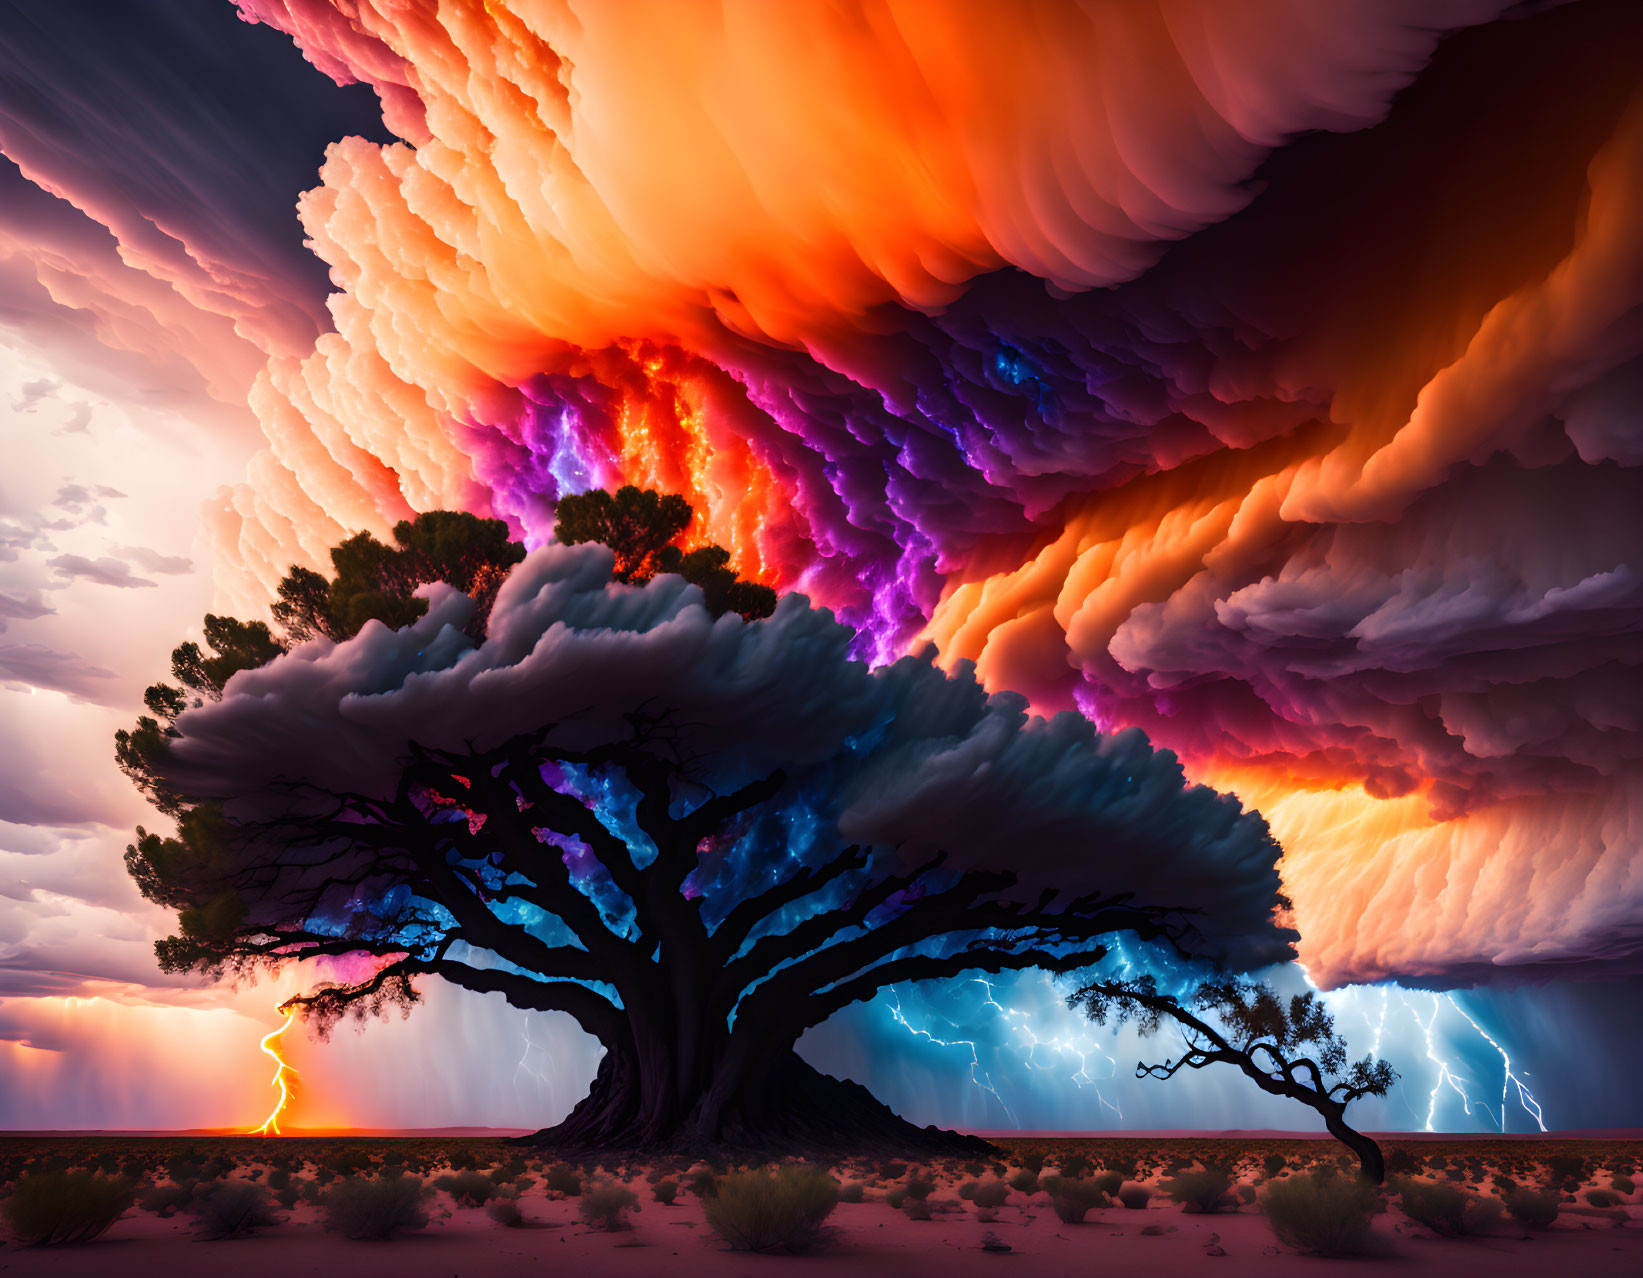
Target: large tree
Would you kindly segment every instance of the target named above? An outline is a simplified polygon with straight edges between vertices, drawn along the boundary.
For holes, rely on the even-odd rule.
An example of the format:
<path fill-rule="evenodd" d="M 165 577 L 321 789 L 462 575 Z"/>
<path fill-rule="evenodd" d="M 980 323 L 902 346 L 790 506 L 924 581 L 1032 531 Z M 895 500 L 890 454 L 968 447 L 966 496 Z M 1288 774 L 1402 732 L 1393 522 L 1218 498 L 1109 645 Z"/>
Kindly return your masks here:
<path fill-rule="evenodd" d="M 424 613 L 400 628 L 371 624 L 341 643 L 319 636 L 225 682 L 219 696 L 182 711 L 141 764 L 154 789 L 175 799 L 176 836 L 140 830 L 127 863 L 147 896 L 179 911 L 180 931 L 158 947 L 166 969 L 236 972 L 312 958 L 347 962 L 293 1004 L 325 1027 L 342 1015 L 413 1004 L 426 976 L 576 1018 L 606 1049 L 587 1100 L 544 1138 L 563 1146 L 801 1148 L 850 1144 L 960 1149 L 965 1139 L 903 1123 L 860 1088 L 816 1073 L 793 1050 L 802 1031 L 891 983 L 1026 968 L 1071 972 L 1101 959 L 1110 936 L 1125 932 L 1240 967 L 1286 957 L 1292 935 L 1276 924 L 1278 850 L 1262 821 L 1231 798 L 1184 782 L 1178 763 L 1134 731 L 1102 736 L 1079 716 L 1029 717 L 1020 697 L 986 695 L 965 666 L 949 676 L 922 656 L 874 670 L 847 657 L 851 632 L 800 596 L 785 596 L 767 621 L 715 614 L 698 588 L 671 574 L 635 586 L 612 581 L 615 556 L 601 545 L 543 547 L 514 567 L 496 596 L 483 642 L 471 636 L 475 602 L 453 587 L 432 586 Z"/>

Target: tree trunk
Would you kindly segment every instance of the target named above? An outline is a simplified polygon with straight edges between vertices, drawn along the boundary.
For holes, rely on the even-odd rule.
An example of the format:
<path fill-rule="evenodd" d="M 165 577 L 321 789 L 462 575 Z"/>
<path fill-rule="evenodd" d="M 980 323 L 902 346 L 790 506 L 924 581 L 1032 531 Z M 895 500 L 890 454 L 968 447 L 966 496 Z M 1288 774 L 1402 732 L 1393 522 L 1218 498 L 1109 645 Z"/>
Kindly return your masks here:
<path fill-rule="evenodd" d="M 647 1069 L 629 1050 L 606 1051 L 588 1096 L 559 1125 L 523 1138 L 524 1143 L 578 1156 L 616 1150 L 700 1155 L 723 1154 L 762 1159 L 802 1156 L 992 1156 L 997 1150 L 981 1138 L 932 1127 L 919 1128 L 896 1115 L 859 1085 L 818 1072 L 788 1048 L 750 1058 L 751 1068 L 738 1069 L 730 1052 L 723 1059 L 721 1072 L 696 1094 L 673 1106 L 654 1095 L 655 1081 L 679 1075 L 676 1062 L 651 1061 Z"/>
<path fill-rule="evenodd" d="M 1333 1137 L 1342 1142 L 1358 1156 L 1362 1175 L 1378 1184 L 1385 1183 L 1385 1167 L 1383 1154 L 1377 1142 L 1346 1124 L 1341 1112 L 1330 1112 L 1324 1111 L 1327 1129 Z"/>

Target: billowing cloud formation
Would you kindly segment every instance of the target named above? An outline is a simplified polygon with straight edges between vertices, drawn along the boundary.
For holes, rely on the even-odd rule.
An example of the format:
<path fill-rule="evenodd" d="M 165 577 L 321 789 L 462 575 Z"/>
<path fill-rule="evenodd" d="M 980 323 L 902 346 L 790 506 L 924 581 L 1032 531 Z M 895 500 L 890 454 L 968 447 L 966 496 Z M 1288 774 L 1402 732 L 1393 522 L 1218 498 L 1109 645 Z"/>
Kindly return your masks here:
<path fill-rule="evenodd" d="M 887 661 L 927 641 L 1043 711 L 1077 708 L 1102 728 L 1143 727 L 1201 779 L 1236 790 L 1273 820 L 1311 974 L 1324 983 L 1399 974 L 1428 982 L 1642 970 L 1637 918 L 1639 530 L 1643 180 L 1643 10 L 1598 0 L 1491 23 L 1501 4 L 998 6 L 949 4 L 651 6 L 241 0 L 244 14 L 288 32 L 326 75 L 373 85 L 402 144 L 339 141 L 300 210 L 335 285 L 332 332 L 249 373 L 249 400 L 270 446 L 211 516 L 227 602 L 256 609 L 291 561 L 317 562 L 341 535 L 442 505 L 498 515 L 540 542 L 558 493 L 627 480 L 684 492 L 748 574 L 809 593 L 860 630 L 857 652 Z"/>
<path fill-rule="evenodd" d="M 767 622 L 710 616 L 698 589 L 671 575 L 638 587 L 611 584 L 612 554 L 601 545 L 537 549 L 508 576 L 490 617 L 486 642 L 476 649 L 461 631 L 473 604 L 448 586 L 433 587 L 427 616 L 400 632 L 373 623 L 343 645 L 320 639 L 230 681 L 221 700 L 183 714 L 167 775 L 190 796 L 227 799 L 228 816 L 248 820 L 290 810 L 305 791 L 393 796 L 412 747 L 484 750 L 552 724 L 551 745 L 573 751 L 627 738 L 631 714 L 658 716 L 694 782 L 724 794 L 781 769 L 788 779 L 783 800 L 839 832 L 818 846 L 824 860 L 845 843 L 896 850 L 911 868 L 945 852 L 944 870 L 1011 870 L 1017 882 L 999 895 L 1033 904 L 1048 890 L 1068 901 L 1093 891 L 1186 910 L 1207 951 L 1244 966 L 1276 961 L 1288 953 L 1286 937 L 1274 924 L 1277 850 L 1262 820 L 1202 786 L 1186 786 L 1175 757 L 1154 751 L 1139 731 L 1100 737 L 1081 716 L 1029 717 L 1014 694 L 987 695 L 963 669 L 953 678 L 914 656 L 875 670 L 847 657 L 852 631 L 798 595 L 787 595 Z M 749 881 L 768 884 L 770 843 L 757 838 Z M 738 889 L 721 868 L 704 894 Z"/>

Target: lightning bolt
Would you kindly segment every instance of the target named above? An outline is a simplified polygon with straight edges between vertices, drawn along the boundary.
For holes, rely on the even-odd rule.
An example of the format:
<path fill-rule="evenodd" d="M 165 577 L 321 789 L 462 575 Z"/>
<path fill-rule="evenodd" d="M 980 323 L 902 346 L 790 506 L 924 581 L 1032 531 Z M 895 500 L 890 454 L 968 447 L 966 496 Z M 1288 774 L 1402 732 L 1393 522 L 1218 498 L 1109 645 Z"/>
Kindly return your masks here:
<path fill-rule="evenodd" d="M 1013 1126 L 1020 1126 L 1015 1115 L 993 1084 L 989 1075 L 981 1066 L 975 1043 L 970 1040 L 943 1040 L 934 1036 L 930 1031 L 914 1027 L 903 1014 L 898 994 L 892 989 L 889 994 L 892 1001 L 887 1006 L 893 1020 L 908 1031 L 913 1037 L 922 1038 L 937 1046 L 968 1048 L 971 1058 L 971 1079 L 979 1088 L 993 1097 L 1003 1109 Z"/>
<path fill-rule="evenodd" d="M 1505 1048 L 1460 1006 L 1451 993 L 1445 996 L 1449 1004 L 1502 1057 L 1503 1067 L 1502 1098 L 1500 1128 L 1503 1134 L 1506 1130 L 1506 1111 L 1510 1090 L 1515 1086 L 1520 1106 L 1532 1117 L 1542 1133 L 1547 1130 L 1540 1104 L 1517 1075 L 1513 1072 L 1510 1058 Z"/>
<path fill-rule="evenodd" d="M 295 1010 L 285 1010 L 282 1024 L 262 1038 L 259 1044 L 260 1050 L 274 1061 L 276 1066 L 271 1082 L 279 1091 L 277 1103 L 264 1122 L 249 1133 L 266 1136 L 282 1134 L 277 1121 L 290 1102 L 290 1077 L 300 1076 L 298 1072 L 285 1061 L 279 1052 L 278 1041 L 290 1027 L 295 1017 Z"/>

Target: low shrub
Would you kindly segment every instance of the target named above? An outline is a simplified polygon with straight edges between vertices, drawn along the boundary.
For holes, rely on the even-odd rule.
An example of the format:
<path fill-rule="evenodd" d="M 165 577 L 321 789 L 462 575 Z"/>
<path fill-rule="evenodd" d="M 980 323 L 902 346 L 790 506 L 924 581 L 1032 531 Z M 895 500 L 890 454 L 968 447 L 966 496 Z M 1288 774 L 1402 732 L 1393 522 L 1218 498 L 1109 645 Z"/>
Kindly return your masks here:
<path fill-rule="evenodd" d="M 583 1221 L 591 1229 L 609 1232 L 615 1232 L 631 1228 L 627 1213 L 639 1206 L 638 1196 L 622 1184 L 612 1181 L 601 1181 L 585 1188 L 580 1201 L 579 1211 Z"/>
<path fill-rule="evenodd" d="M 1270 1183 L 1259 1200 L 1268 1221 L 1280 1241 L 1295 1249 L 1330 1257 L 1361 1255 L 1366 1250 L 1372 1218 L 1381 1206 L 1379 1189 L 1372 1181 L 1327 1170 L 1294 1175 Z"/>
<path fill-rule="evenodd" d="M 910 1219 L 916 1221 L 929 1221 L 933 1219 L 933 1212 L 930 1203 L 925 1199 L 916 1199 L 908 1198 L 905 1203 L 903 1210 Z"/>
<path fill-rule="evenodd" d="M 545 1176 L 544 1187 L 549 1193 L 556 1193 L 569 1197 L 576 1197 L 582 1193 L 582 1176 L 573 1168 L 563 1163 L 557 1163 L 548 1168 Z"/>
<path fill-rule="evenodd" d="M 275 1190 L 283 1189 L 291 1182 L 292 1174 L 290 1168 L 276 1167 L 270 1170 L 266 1182 L 269 1188 Z"/>
<path fill-rule="evenodd" d="M 1559 1195 L 1554 1190 L 1539 1190 L 1528 1187 L 1518 1187 L 1503 1196 L 1505 1209 L 1512 1218 L 1527 1228 L 1544 1229 L 1554 1222 L 1560 1211 Z M 1595 1206 L 1608 1205 L 1594 1202 Z"/>
<path fill-rule="evenodd" d="M 688 1183 L 692 1194 L 699 1199 L 707 1199 L 716 1195 L 719 1176 L 711 1167 L 698 1167 L 691 1171 Z"/>
<path fill-rule="evenodd" d="M 860 1203 L 864 1201 L 865 1191 L 864 1185 L 857 1180 L 843 1184 L 839 1191 L 839 1201 L 843 1203 Z"/>
<path fill-rule="evenodd" d="M 1471 1236 L 1487 1232 L 1499 1219 L 1501 1204 L 1496 1198 L 1481 1199 L 1448 1182 L 1409 1178 L 1397 1182 L 1400 1206 L 1406 1215 L 1442 1237 Z"/>
<path fill-rule="evenodd" d="M 885 1197 L 885 1201 L 893 1210 L 901 1210 L 908 1199 L 905 1185 L 897 1185 L 888 1190 Z"/>
<path fill-rule="evenodd" d="M 1010 1193 L 1010 1186 L 998 1179 L 991 1179 L 986 1181 L 965 1183 L 959 1190 L 960 1197 L 971 1201 L 979 1208 L 996 1209 L 1004 1205 Z"/>
<path fill-rule="evenodd" d="M 826 1235 L 822 1224 L 838 1202 L 838 1184 L 825 1169 L 802 1165 L 789 1165 L 772 1174 L 756 1171 L 727 1176 L 718 1181 L 716 1194 L 701 1201 L 708 1225 L 735 1251 L 799 1253 L 811 1249 Z"/>
<path fill-rule="evenodd" d="M 1059 1165 L 1061 1176 L 1077 1179 L 1082 1178 L 1091 1166 L 1090 1159 L 1082 1155 L 1074 1154 L 1063 1157 Z"/>
<path fill-rule="evenodd" d="M 1183 1206 L 1184 1211 L 1214 1213 L 1235 1204 L 1230 1192 L 1232 1181 L 1230 1169 L 1218 1164 L 1210 1164 L 1199 1170 L 1183 1170 L 1163 1182 L 1161 1188 L 1166 1195 Z"/>
<path fill-rule="evenodd" d="M 657 1202 L 664 1205 L 671 1205 L 675 1200 L 679 1191 L 679 1186 L 677 1181 L 671 1178 L 666 1178 L 656 1182 L 652 1188 L 653 1199 Z"/>
<path fill-rule="evenodd" d="M 123 1177 L 108 1177 L 88 1171 L 51 1171 L 21 1176 L 14 1183 L 10 1194 L 0 1205 L 0 1211 L 14 1237 L 24 1245 L 51 1246 L 88 1242 L 104 1233 L 134 1201 L 133 1182 Z"/>
<path fill-rule="evenodd" d="M 898 1180 L 906 1175 L 908 1168 L 906 1164 L 901 1162 L 887 1162 L 880 1165 L 878 1172 L 880 1177 L 885 1180 Z"/>
<path fill-rule="evenodd" d="M 1109 1205 L 1108 1196 L 1093 1179 L 1077 1179 L 1069 1177 L 1061 1177 L 1052 1191 L 1052 1207 L 1059 1220 L 1064 1223 L 1075 1224 L 1083 1222 L 1089 1210 Z"/>
<path fill-rule="evenodd" d="M 1023 1168 L 1010 1178 L 1009 1183 L 1010 1187 L 1030 1196 L 1038 1190 L 1038 1174 L 1035 1170 Z"/>
<path fill-rule="evenodd" d="M 513 1198 L 498 1197 L 491 1200 L 486 1206 L 487 1215 L 498 1224 L 510 1228 L 522 1227 L 524 1223 L 522 1212 Z"/>
<path fill-rule="evenodd" d="M 1269 1180 L 1274 1178 L 1287 1169 L 1288 1164 L 1284 1156 L 1276 1152 L 1266 1154 L 1262 1164 L 1263 1175 Z"/>
<path fill-rule="evenodd" d="M 928 1198 L 936 1187 L 932 1182 L 915 1176 L 908 1179 L 904 1186 L 907 1198 L 921 1201 Z"/>
<path fill-rule="evenodd" d="M 1611 1184 L 1613 1189 L 1620 1194 L 1629 1195 L 1635 1192 L 1636 1188 L 1635 1182 L 1629 1177 L 1623 1174 L 1617 1174 L 1612 1177 Z"/>
<path fill-rule="evenodd" d="M 405 1231 L 425 1228 L 429 1222 L 425 1202 L 432 1192 L 419 1178 L 410 1176 L 386 1176 L 372 1177 L 352 1176 L 335 1181 L 326 1192 L 322 1201 L 326 1228 L 340 1232 L 351 1240 L 388 1240 Z"/>
<path fill-rule="evenodd" d="M 1122 1184 L 1117 1196 L 1120 1202 L 1125 1208 L 1135 1210 L 1145 1209 L 1148 1205 L 1153 1194 L 1152 1190 L 1146 1186 L 1133 1182 Z"/>
<path fill-rule="evenodd" d="M 1592 1189 L 1586 1193 L 1587 1202 L 1592 1206 L 1601 1209 L 1609 1209 L 1619 1206 L 1623 1201 L 1620 1195 L 1608 1190 Z"/>
<path fill-rule="evenodd" d="M 247 1181 L 219 1180 L 198 1186 L 194 1192 L 192 1209 L 197 1217 L 199 1235 L 206 1240 L 220 1240 L 252 1235 L 257 1229 L 278 1223 L 270 1196 L 264 1186 Z"/>
<path fill-rule="evenodd" d="M 137 1199 L 137 1205 L 140 1210 L 153 1213 L 162 1218 L 169 1218 L 178 1210 L 187 1206 L 193 1195 L 192 1187 L 168 1183 L 163 1183 L 150 1186 L 141 1192 Z"/>
<path fill-rule="evenodd" d="M 1116 1197 L 1123 1185 L 1125 1179 L 1120 1173 L 1110 1170 L 1103 1170 L 1095 1173 L 1091 1178 L 1094 1184 L 1110 1197 Z"/>
<path fill-rule="evenodd" d="M 434 1182 L 434 1188 L 447 1192 L 458 1206 L 482 1206 L 498 1194 L 496 1183 L 485 1173 L 470 1169 L 439 1176 Z"/>

